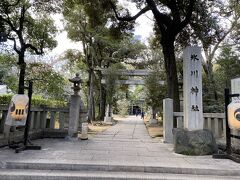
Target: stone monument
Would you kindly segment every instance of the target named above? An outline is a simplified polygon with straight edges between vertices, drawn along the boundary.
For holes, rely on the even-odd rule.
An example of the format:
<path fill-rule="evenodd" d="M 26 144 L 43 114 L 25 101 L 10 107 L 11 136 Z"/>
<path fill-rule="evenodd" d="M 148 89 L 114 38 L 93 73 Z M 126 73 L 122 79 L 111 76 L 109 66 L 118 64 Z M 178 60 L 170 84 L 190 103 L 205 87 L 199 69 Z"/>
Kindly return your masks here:
<path fill-rule="evenodd" d="M 187 47 L 184 51 L 183 58 L 184 56 L 183 69 L 184 77 L 183 81 L 184 91 L 184 129 L 181 128 L 173 130 L 173 137 L 174 149 L 175 153 L 179 153 L 187 155 L 203 155 L 215 153 L 216 149 L 216 143 L 213 135 L 211 131 L 207 130 L 203 130 L 203 118 L 202 95 L 202 62 L 201 47 Z"/>
<path fill-rule="evenodd" d="M 196 46 L 192 47 L 188 47 L 184 50 L 183 57 L 183 71 L 184 77 L 183 81 L 184 91 L 184 128 L 188 129 L 189 130 L 198 130 L 203 129 L 203 118 L 202 97 L 202 61 L 201 48 Z"/>
<path fill-rule="evenodd" d="M 79 118 L 81 102 L 81 99 L 79 94 L 80 88 L 80 83 L 82 82 L 80 78 L 78 72 L 75 77 L 71 79 L 68 80 L 73 83 L 73 87 L 72 88 L 75 94 L 71 95 L 70 102 L 69 119 L 68 136 L 68 138 L 78 138 L 78 134 Z"/>

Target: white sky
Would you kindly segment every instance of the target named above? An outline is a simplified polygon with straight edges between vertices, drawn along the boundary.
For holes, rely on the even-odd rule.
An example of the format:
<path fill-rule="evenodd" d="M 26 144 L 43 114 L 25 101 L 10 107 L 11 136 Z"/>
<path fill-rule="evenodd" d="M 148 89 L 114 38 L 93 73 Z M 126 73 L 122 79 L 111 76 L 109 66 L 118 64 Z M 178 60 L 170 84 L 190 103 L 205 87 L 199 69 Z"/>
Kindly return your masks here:
<path fill-rule="evenodd" d="M 76 43 L 67 38 L 67 32 L 65 31 L 63 31 L 63 24 L 61 21 L 62 18 L 61 15 L 55 15 L 54 17 L 57 27 L 63 32 L 61 32 L 57 35 L 56 39 L 58 42 L 58 44 L 56 48 L 52 50 L 53 51 L 48 54 L 51 56 L 56 56 L 60 55 L 65 51 L 68 49 L 77 49 L 81 50 L 83 48 L 82 47 L 81 43 Z M 151 12 L 147 12 L 147 13 L 139 17 L 136 21 L 135 29 L 134 34 L 137 36 L 141 36 L 141 40 L 144 42 L 146 42 L 148 38 L 149 38 L 153 31 L 152 32 L 153 27 L 152 14 Z M 121 3 L 123 6 L 124 7 L 128 8 L 132 15 L 134 15 L 140 10 L 137 10 L 135 6 L 127 1 L 128 0 L 120 0 L 122 1 Z"/>

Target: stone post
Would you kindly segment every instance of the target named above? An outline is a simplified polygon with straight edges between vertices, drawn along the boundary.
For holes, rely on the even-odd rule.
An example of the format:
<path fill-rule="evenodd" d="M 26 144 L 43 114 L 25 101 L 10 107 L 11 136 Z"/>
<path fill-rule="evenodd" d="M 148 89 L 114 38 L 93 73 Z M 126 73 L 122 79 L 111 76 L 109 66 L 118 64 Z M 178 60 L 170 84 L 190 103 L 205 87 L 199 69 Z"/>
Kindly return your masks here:
<path fill-rule="evenodd" d="M 173 136 L 172 132 L 173 126 L 173 100 L 169 98 L 167 98 L 163 100 L 163 139 L 165 143 L 172 143 L 173 141 Z"/>
<path fill-rule="evenodd" d="M 183 69 L 184 77 L 183 81 L 184 91 L 184 128 L 188 129 L 189 130 L 194 130 L 203 129 L 203 118 L 202 97 L 202 60 L 201 49 L 202 48 L 194 46 L 196 47 L 188 47 L 184 50 L 183 57 Z"/>
<path fill-rule="evenodd" d="M 88 123 L 82 123 L 81 137 L 79 138 L 82 140 L 87 140 L 88 138 Z"/>
<path fill-rule="evenodd" d="M 158 122 L 156 121 L 158 120 L 154 118 L 154 115 L 155 111 L 154 113 L 152 106 L 150 112 L 151 114 L 149 122 L 151 125 L 157 124 Z"/>
<path fill-rule="evenodd" d="M 75 85 L 71 88 L 74 90 L 74 94 L 72 96 L 71 94 L 70 103 L 69 117 L 68 134 L 68 138 L 78 138 L 78 134 L 79 118 L 80 111 L 81 99 L 79 95 L 81 79 L 79 78 L 79 74 L 76 74 L 76 77 L 72 79 L 70 79 L 68 80 L 74 84 Z"/>
<path fill-rule="evenodd" d="M 80 106 L 81 99 L 79 95 L 71 95 L 70 102 L 69 120 L 68 132 L 68 136 L 71 137 L 77 137 L 78 135 L 79 116 Z"/>
<path fill-rule="evenodd" d="M 110 105 L 108 104 L 106 108 L 105 116 L 104 119 L 104 123 L 107 124 L 112 124 L 112 119 L 113 121 L 112 114 L 112 109 Z"/>
<path fill-rule="evenodd" d="M 177 128 L 183 128 L 184 127 L 183 124 L 183 117 L 178 117 L 176 118 L 177 120 Z"/>

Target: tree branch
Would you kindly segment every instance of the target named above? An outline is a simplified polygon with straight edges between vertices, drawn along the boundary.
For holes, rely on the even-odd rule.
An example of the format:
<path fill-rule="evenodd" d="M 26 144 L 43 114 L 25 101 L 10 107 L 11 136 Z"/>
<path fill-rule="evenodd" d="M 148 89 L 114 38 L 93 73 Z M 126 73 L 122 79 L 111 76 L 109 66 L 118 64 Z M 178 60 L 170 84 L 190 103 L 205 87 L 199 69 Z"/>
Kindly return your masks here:
<path fill-rule="evenodd" d="M 165 14 L 161 13 L 157 8 L 157 7 L 156 3 L 152 0 L 146 0 L 147 3 L 155 17 L 155 18 L 157 21 L 159 26 L 163 27 L 164 29 L 164 26 L 168 26 L 172 24 L 172 21 L 170 17 Z"/>
<path fill-rule="evenodd" d="M 22 31 L 23 29 L 25 18 L 26 7 L 24 5 L 21 9 L 21 15 L 19 19 L 19 31 Z"/>
<path fill-rule="evenodd" d="M 8 39 L 13 41 L 14 43 L 13 49 L 14 47 L 14 49 L 17 53 L 18 54 L 22 53 L 20 52 L 21 51 L 17 49 L 16 40 L 17 39 L 8 37 Z"/>
<path fill-rule="evenodd" d="M 173 17 L 173 21 L 177 22 L 177 24 L 181 22 L 180 13 L 178 5 L 178 2 L 175 0 L 171 0 L 168 2 L 168 6 L 171 10 Z"/>
<path fill-rule="evenodd" d="M 38 55 L 42 55 L 44 52 L 43 53 L 43 49 L 41 46 L 40 51 L 34 46 L 31 44 L 26 44 L 25 46 L 25 50 L 26 49 L 30 48 L 31 49 Z"/>
<path fill-rule="evenodd" d="M 121 21 L 127 21 L 129 22 L 135 20 L 140 16 L 146 12 L 150 10 L 149 6 L 144 7 L 143 9 L 139 11 L 136 15 L 132 16 L 130 16 L 120 17 L 117 12 L 116 7 L 111 0 L 108 2 L 110 2 L 110 6 L 111 5 L 117 19 Z"/>
<path fill-rule="evenodd" d="M 19 4 L 20 0 L 17 0 L 16 2 L 12 4 L 8 4 L 7 7 L 7 8 L 15 6 Z"/>
<path fill-rule="evenodd" d="M 220 38 L 218 42 L 217 42 L 209 56 L 210 56 L 210 59 L 209 59 L 211 62 L 218 48 L 221 43 L 226 37 L 227 36 L 229 35 L 237 24 L 237 22 L 239 18 L 237 18 L 232 24 L 232 25 L 226 33 L 225 31 L 225 34 L 221 37 L 223 38 Z"/>
<path fill-rule="evenodd" d="M 12 23 L 10 19 L 9 14 L 5 12 L 7 16 L 7 19 L 6 19 L 1 16 L 0 17 L 1 20 L 9 25 L 13 31 L 17 32 L 17 30 Z"/>
<path fill-rule="evenodd" d="M 196 0 L 190 0 L 189 7 L 188 5 L 187 13 L 185 18 L 179 25 L 176 29 L 176 32 L 174 33 L 178 34 L 185 26 L 186 28 L 186 26 L 190 21 L 192 16 L 193 8 L 194 10 L 194 5 Z"/>

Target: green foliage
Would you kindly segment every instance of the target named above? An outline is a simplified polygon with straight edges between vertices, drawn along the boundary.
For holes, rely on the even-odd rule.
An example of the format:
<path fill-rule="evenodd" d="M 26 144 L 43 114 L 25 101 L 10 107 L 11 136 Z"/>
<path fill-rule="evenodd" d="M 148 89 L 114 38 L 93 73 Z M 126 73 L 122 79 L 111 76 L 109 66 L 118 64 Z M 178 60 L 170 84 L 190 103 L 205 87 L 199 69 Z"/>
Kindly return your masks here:
<path fill-rule="evenodd" d="M 130 98 L 133 103 L 135 103 L 142 99 L 145 99 L 146 97 L 146 91 L 144 90 L 144 86 L 140 85 L 136 85 L 134 91 L 130 93 Z"/>
<path fill-rule="evenodd" d="M 46 98 L 50 98 L 62 100 L 66 98 L 67 94 L 66 96 L 65 88 L 67 84 L 67 82 L 63 77 L 63 76 L 56 72 L 50 65 L 38 63 L 30 63 L 32 64 L 28 64 L 27 69 L 26 79 L 36 79 L 33 84 L 33 90 L 35 94 L 38 94 Z"/>
<path fill-rule="evenodd" d="M 16 92 L 17 88 L 17 74 L 16 76 L 17 67 L 15 66 L 14 65 L 16 61 L 16 57 L 10 54 L 0 54 L 0 84 L 6 84 L 10 90 L 11 89 L 14 92 Z"/>
<path fill-rule="evenodd" d="M 113 102 L 114 96 L 116 92 L 116 80 L 118 80 L 118 77 L 117 72 L 119 69 L 123 69 L 123 66 L 120 64 L 113 64 L 113 65 L 109 67 L 106 71 L 107 77 L 106 75 L 105 81 L 106 79 L 106 92 L 107 96 L 106 99 L 107 103 L 111 105 Z"/>
<path fill-rule="evenodd" d="M 33 83 L 33 88 L 34 94 L 38 94 L 43 96 L 46 98 L 60 99 L 61 100 L 65 98 L 66 96 L 65 88 L 67 84 L 66 80 L 49 65 L 40 63 L 29 63 L 31 64 L 27 64 L 27 70 L 26 79 L 36 79 Z M 12 55 L 6 54 L 1 54 L 0 57 L 0 82 L 7 85 L 7 87 L 14 93 L 18 92 L 17 91 L 18 81 L 18 72 L 17 74 L 18 69 L 17 66 L 14 66 L 16 59 L 16 57 Z"/>
<path fill-rule="evenodd" d="M 3 105 L 8 105 L 10 103 L 12 96 L 13 95 L 0 95 L 0 104 Z"/>
<path fill-rule="evenodd" d="M 224 88 L 231 88 L 231 79 L 238 77 L 240 77 L 240 60 L 238 56 L 232 49 L 228 47 L 224 47 L 226 48 L 223 48 L 219 56 L 216 61 L 216 64 L 214 64 L 214 68 L 215 70 L 213 76 L 214 74 L 215 87 L 213 87 L 206 81 L 206 77 L 204 75 L 203 78 L 203 83 L 204 81 L 203 88 L 203 102 L 204 112 L 212 112 L 210 113 L 217 112 L 223 112 L 224 110 Z M 211 88 L 215 88 L 218 98 L 217 102 L 214 97 L 215 95 L 212 93 Z"/>
<path fill-rule="evenodd" d="M 130 103 L 127 99 L 123 98 L 125 99 L 121 99 L 117 101 L 117 106 L 118 114 L 122 115 L 120 116 L 124 116 L 128 115 L 129 112 L 127 111 L 130 109 L 128 109 L 130 105 Z"/>
<path fill-rule="evenodd" d="M 221 82 L 221 87 L 228 86 L 226 87 L 230 88 L 230 80 L 233 78 L 239 77 L 240 75 L 240 60 L 238 56 L 234 51 L 227 47 L 223 49 L 219 57 L 216 62 L 217 62 L 216 77 L 218 83 L 221 78 L 220 84 Z"/>
<path fill-rule="evenodd" d="M 56 46 L 56 41 L 53 39 L 57 31 L 53 20 L 49 14 L 59 12 L 61 4 L 61 1 L 45 0 L 40 2 L 38 1 L 23 0 L 15 1 L 2 0 L 0 3 L 0 16 L 1 14 L 3 24 L 6 30 L 10 32 L 7 39 L 19 41 L 19 43 L 24 50 L 30 49 L 30 52 L 38 53 L 42 54 L 44 49 L 51 49 Z M 16 49 L 20 50 L 17 46 Z"/>
<path fill-rule="evenodd" d="M 164 76 L 162 72 L 157 70 L 155 70 L 147 76 L 145 80 L 146 94 L 146 101 L 147 105 L 151 106 L 154 109 L 162 107 L 162 100 L 167 97 L 166 96 L 167 92 L 166 85 L 163 85 L 159 84 L 159 81 L 162 81 L 164 78 Z"/>
<path fill-rule="evenodd" d="M 38 106 L 55 107 L 66 107 L 67 105 L 68 104 L 64 101 L 55 100 L 47 99 L 37 96 L 33 96 L 32 101 L 32 105 L 34 106 Z M 9 104 L 11 100 L 13 95 L 0 95 L 0 104 L 3 105 L 7 105 Z"/>

